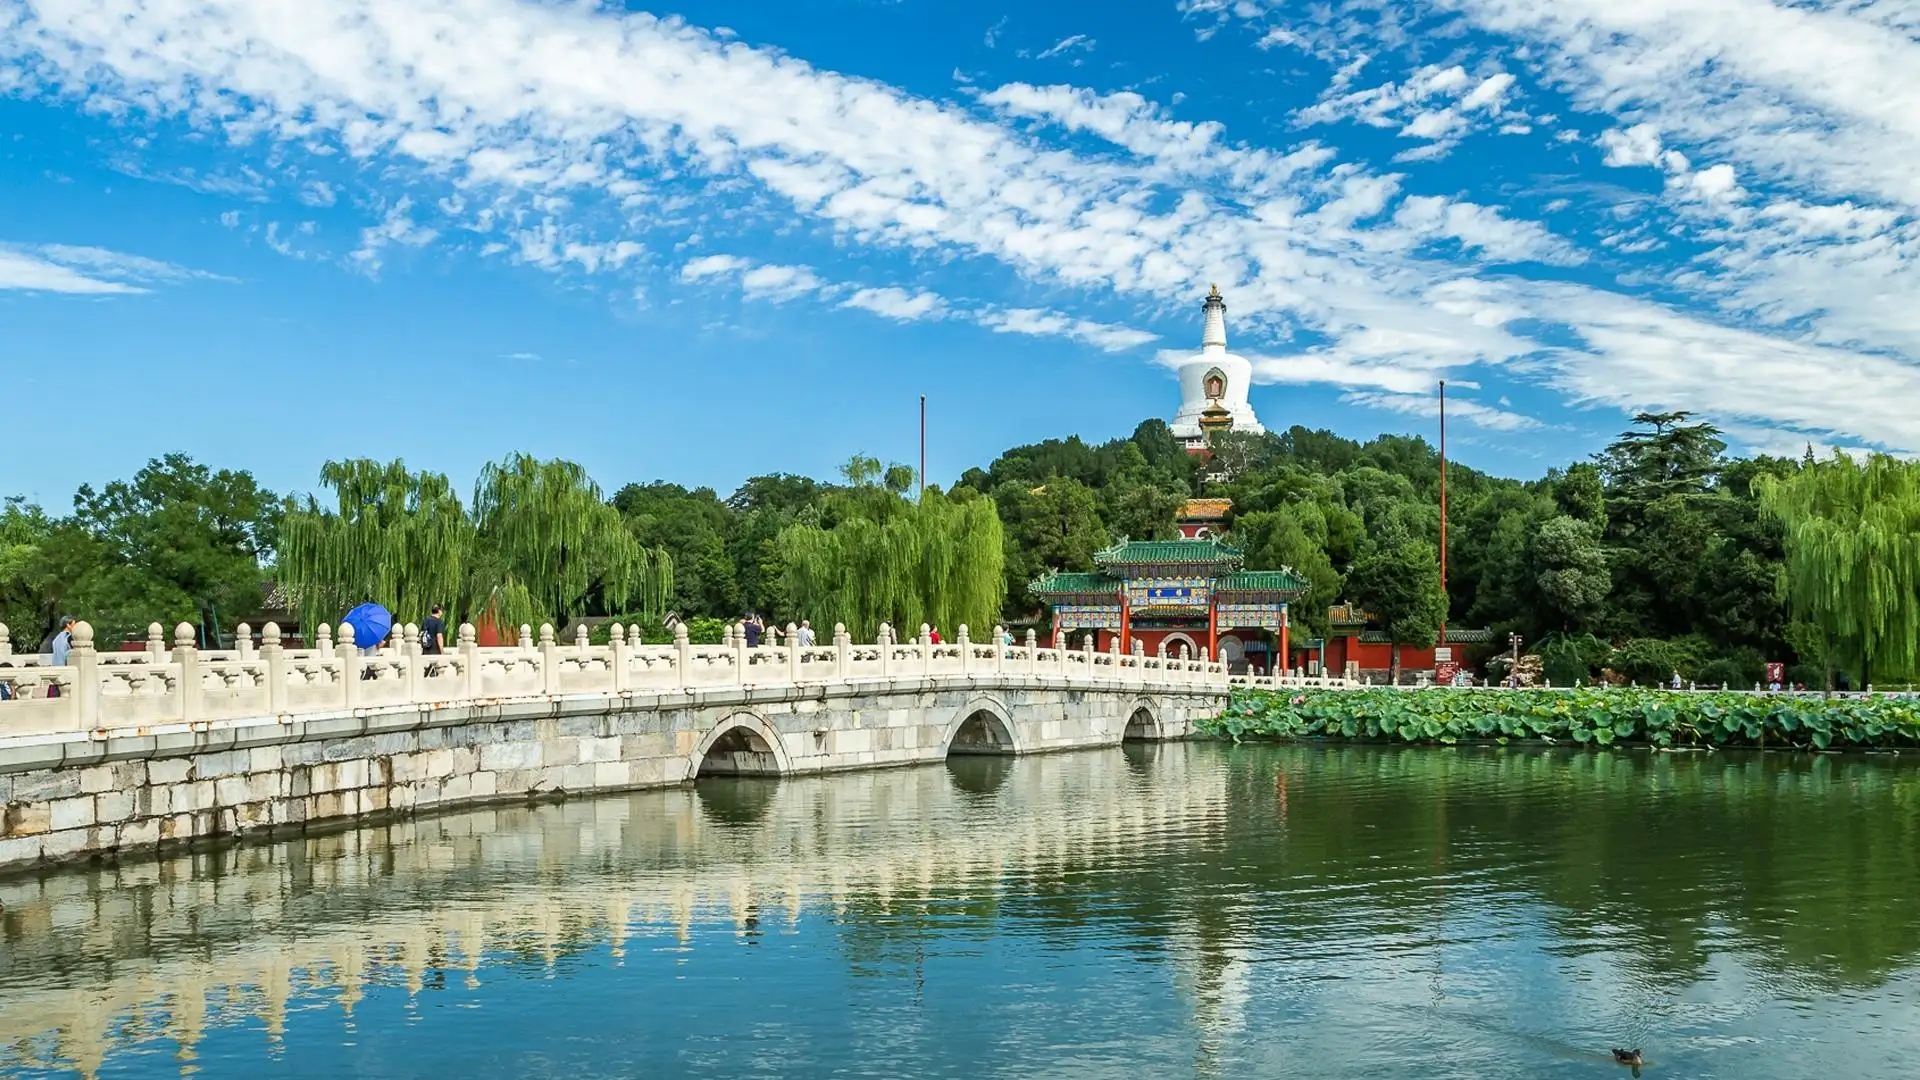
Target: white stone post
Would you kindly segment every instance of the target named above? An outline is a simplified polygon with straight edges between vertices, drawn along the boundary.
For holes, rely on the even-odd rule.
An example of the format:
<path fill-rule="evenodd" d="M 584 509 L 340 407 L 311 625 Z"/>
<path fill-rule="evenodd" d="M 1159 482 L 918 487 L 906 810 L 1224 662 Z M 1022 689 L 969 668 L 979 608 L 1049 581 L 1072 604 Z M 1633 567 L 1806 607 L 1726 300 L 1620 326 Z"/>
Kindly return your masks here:
<path fill-rule="evenodd" d="M 1063 679 L 1067 677 L 1068 665 L 1067 657 L 1068 651 L 1064 628 L 1061 634 L 1056 635 L 1056 661 L 1059 674 Z"/>
<path fill-rule="evenodd" d="M 0 658 L 12 657 L 12 647 L 9 629 L 4 623 L 0 623 Z"/>
<path fill-rule="evenodd" d="M 996 675 L 1004 673 L 1006 656 L 1008 649 L 1008 636 L 1003 625 L 997 623 L 993 631 L 994 669 Z"/>
<path fill-rule="evenodd" d="M 558 690 L 559 651 L 554 629 L 551 623 L 542 623 L 539 635 L 539 645 L 542 687 L 543 694 L 553 696 Z"/>
<path fill-rule="evenodd" d="M 248 623 L 242 622 L 237 625 L 235 635 L 235 646 L 238 659 L 247 660 L 253 659 L 256 655 L 252 640 L 252 629 Z"/>
<path fill-rule="evenodd" d="M 876 636 L 879 656 L 879 673 L 884 678 L 890 676 L 891 666 L 891 652 L 890 641 L 891 629 L 890 624 L 882 622 Z"/>
<path fill-rule="evenodd" d="M 965 623 L 958 625 L 956 637 L 961 659 L 961 672 L 963 676 L 971 676 L 973 664 L 969 627 Z"/>
<path fill-rule="evenodd" d="M 627 643 L 624 628 L 617 621 L 609 627 L 609 647 L 611 655 L 613 689 L 615 693 L 622 693 L 630 689 L 630 663 L 631 649 Z"/>
<path fill-rule="evenodd" d="M 74 625 L 71 636 L 72 646 L 68 662 L 75 671 L 73 707 L 80 731 L 91 731 L 98 727 L 101 690 L 98 657 L 94 642 L 94 631 L 89 623 L 82 621 Z"/>
<path fill-rule="evenodd" d="M 1146 672 L 1144 643 L 1136 638 L 1132 642 L 1133 672 L 1136 681 L 1145 682 L 1147 678 Z"/>
<path fill-rule="evenodd" d="M 362 662 L 352 627 L 344 622 L 340 625 L 335 651 L 339 659 L 344 687 L 343 698 L 344 707 L 348 712 L 357 709 L 361 695 L 360 687 Z"/>
<path fill-rule="evenodd" d="M 179 683 L 181 715 L 183 722 L 191 723 L 199 718 L 202 692 L 202 678 L 199 668 L 199 660 L 194 628 L 190 623 L 182 622 L 175 627 L 175 644 L 172 652 L 174 661 L 179 669 Z"/>
<path fill-rule="evenodd" d="M 1082 651 L 1084 671 L 1090 677 L 1095 670 L 1093 661 L 1094 653 L 1095 633 L 1090 631 L 1082 639 Z"/>
<path fill-rule="evenodd" d="M 844 623 L 836 623 L 833 632 L 835 655 L 835 672 L 837 681 L 844 681 L 849 677 L 850 661 L 850 636 Z"/>
<path fill-rule="evenodd" d="M 159 664 L 167 662 L 167 651 L 165 639 L 165 630 L 157 621 L 149 624 L 145 649 L 148 661 L 152 663 Z"/>
<path fill-rule="evenodd" d="M 733 642 L 734 661 L 734 680 L 737 685 L 747 685 L 747 666 L 750 660 L 743 623 L 736 626 Z"/>
<path fill-rule="evenodd" d="M 796 624 L 788 622 L 785 636 L 787 652 L 789 683 L 797 685 L 800 681 L 801 671 L 801 652 Z"/>
<path fill-rule="evenodd" d="M 467 701 L 475 701 L 481 697 L 483 684 L 476 627 L 470 622 L 463 622 L 458 628 L 458 647 L 462 657 L 463 680 Z"/>
<path fill-rule="evenodd" d="M 277 717 L 287 713 L 287 689 L 288 679 L 281 631 L 277 622 L 269 621 L 262 630 L 261 656 L 265 666 L 269 693 L 269 712 Z"/>
<path fill-rule="evenodd" d="M 684 690 L 691 684 L 691 646 L 688 628 L 684 622 L 679 622 L 674 629 L 674 637 L 676 680 L 678 687 Z"/>
<path fill-rule="evenodd" d="M 1120 645 L 1119 635 L 1116 631 L 1112 636 L 1109 643 L 1109 652 L 1111 671 L 1111 676 L 1117 680 L 1121 674 L 1120 670 L 1122 655 Z"/>
<path fill-rule="evenodd" d="M 920 674 L 923 679 L 931 676 L 932 647 L 932 634 L 930 625 L 923 622 L 919 636 Z"/>
<path fill-rule="evenodd" d="M 409 623 L 404 626 L 402 635 L 401 658 L 404 670 L 406 701 L 417 702 L 422 699 L 421 677 L 422 673 L 421 652 L 419 628 L 416 624 Z"/>
<path fill-rule="evenodd" d="M 1026 632 L 1025 638 L 1026 656 L 1026 674 L 1031 678 L 1037 674 L 1038 639 L 1036 630 L 1030 627 Z"/>
<path fill-rule="evenodd" d="M 315 647 L 318 655 L 322 660 L 332 660 L 335 656 L 331 625 L 322 623 L 317 626 Z"/>

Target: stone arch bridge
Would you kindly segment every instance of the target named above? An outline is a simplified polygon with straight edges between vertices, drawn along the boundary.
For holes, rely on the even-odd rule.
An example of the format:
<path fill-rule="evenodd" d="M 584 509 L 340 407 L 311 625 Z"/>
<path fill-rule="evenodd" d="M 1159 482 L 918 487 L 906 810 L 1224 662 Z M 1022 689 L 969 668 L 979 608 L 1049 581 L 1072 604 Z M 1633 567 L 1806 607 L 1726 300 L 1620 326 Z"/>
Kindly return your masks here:
<path fill-rule="evenodd" d="M 737 634 L 721 646 L 637 645 L 617 626 L 607 644 L 558 643 L 550 626 L 507 647 L 479 648 L 468 626 L 451 652 L 424 657 L 411 627 L 377 650 L 333 645 L 323 633 L 316 649 L 283 649 L 271 623 L 258 641 L 242 626 L 234 652 L 198 651 L 191 626 L 180 626 L 169 649 L 157 625 L 142 652 L 98 654 L 83 623 L 66 664 L 12 656 L 14 698 L 0 705 L 0 871 L 227 837 L 284 833 L 369 818 L 490 803 L 678 784 L 706 775 L 785 775 L 935 762 L 953 754 L 1022 754 L 1183 737 L 1225 704 L 1233 677 L 1209 660 L 1040 647 L 1034 640 L 972 642 L 963 626 L 956 642 L 895 641 L 884 627 L 877 643 L 857 646 L 840 630 L 831 643 L 748 647 Z"/>

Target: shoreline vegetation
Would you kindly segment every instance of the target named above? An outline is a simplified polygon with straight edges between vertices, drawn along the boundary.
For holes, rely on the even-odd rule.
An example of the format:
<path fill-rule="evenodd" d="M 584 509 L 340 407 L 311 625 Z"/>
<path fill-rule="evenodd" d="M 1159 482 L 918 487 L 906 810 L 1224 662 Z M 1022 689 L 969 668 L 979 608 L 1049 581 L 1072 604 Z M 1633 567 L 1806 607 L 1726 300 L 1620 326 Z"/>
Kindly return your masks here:
<path fill-rule="evenodd" d="M 1198 724 L 1201 734 L 1234 740 L 1320 740 L 1438 745 L 1524 742 L 1578 746 L 1644 745 L 1660 749 L 1744 748 L 1807 751 L 1891 751 L 1920 747 L 1920 696 L 1846 696 L 1626 689 L 1381 689 L 1358 690 L 1238 690 L 1220 716 Z"/>

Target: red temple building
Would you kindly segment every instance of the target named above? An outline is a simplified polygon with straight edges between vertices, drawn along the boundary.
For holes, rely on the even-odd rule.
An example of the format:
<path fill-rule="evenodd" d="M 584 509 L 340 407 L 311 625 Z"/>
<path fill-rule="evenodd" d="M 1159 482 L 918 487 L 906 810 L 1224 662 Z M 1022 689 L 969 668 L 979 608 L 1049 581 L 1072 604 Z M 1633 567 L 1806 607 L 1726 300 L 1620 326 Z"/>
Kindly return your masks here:
<path fill-rule="evenodd" d="M 1052 609 L 1053 641 L 1093 634 L 1095 650 L 1109 650 L 1116 638 L 1123 653 L 1132 651 L 1137 641 L 1145 653 L 1155 654 L 1164 646 L 1168 655 L 1198 655 L 1202 648 L 1237 671 L 1270 672 L 1276 658 L 1289 654 L 1288 605 L 1306 594 L 1308 583 L 1290 570 L 1245 570 L 1242 551 L 1220 541 L 1214 534 L 1232 504 L 1222 499 L 1190 501 L 1180 521 L 1181 539 L 1120 542 L 1094 555 L 1096 572 L 1053 572 L 1033 582 L 1030 590 Z"/>

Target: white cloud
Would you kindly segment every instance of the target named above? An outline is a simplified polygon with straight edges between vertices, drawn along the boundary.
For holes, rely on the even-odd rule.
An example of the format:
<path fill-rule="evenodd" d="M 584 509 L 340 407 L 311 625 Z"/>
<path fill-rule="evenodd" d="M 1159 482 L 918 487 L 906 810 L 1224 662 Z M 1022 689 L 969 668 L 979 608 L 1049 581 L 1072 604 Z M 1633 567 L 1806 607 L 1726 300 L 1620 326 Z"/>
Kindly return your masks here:
<path fill-rule="evenodd" d="M 1044 60 L 1072 52 L 1079 51 L 1092 52 L 1097 46 L 1097 42 L 1084 34 L 1076 34 L 1064 38 L 1040 53 L 1035 58 Z"/>
<path fill-rule="evenodd" d="M 752 265 L 748 260 L 737 256 L 725 254 L 717 254 L 695 258 L 686 263 L 679 272 L 681 280 L 690 282 L 703 280 L 708 278 L 733 275 L 745 270 Z"/>
<path fill-rule="evenodd" d="M 105 295 L 149 292 L 151 287 L 200 280 L 227 281 L 231 279 L 140 256 L 94 247 L 56 244 L 14 245 L 0 243 L 0 290 L 20 290 L 55 293 Z"/>
<path fill-rule="evenodd" d="M 1449 397 L 1447 411 L 1450 418 L 1487 430 L 1513 432 L 1532 430 L 1541 427 L 1540 422 L 1530 417 L 1508 410 L 1485 405 L 1470 399 Z M 1371 391 L 1355 391 L 1344 394 L 1340 400 L 1349 404 L 1425 418 L 1439 418 L 1438 393 L 1426 394 L 1387 393 Z"/>
<path fill-rule="evenodd" d="M 941 297 L 929 291 L 912 292 L 896 287 L 860 288 L 842 302 L 841 306 L 865 310 L 894 320 L 909 321 L 939 317 L 944 311 L 946 305 Z"/>
<path fill-rule="evenodd" d="M 360 246 L 350 255 L 351 262 L 369 275 L 376 275 L 383 264 L 384 250 L 391 244 L 420 248 L 431 242 L 438 234 L 436 230 L 415 222 L 411 216 L 412 200 L 403 196 L 390 206 L 378 224 L 362 229 Z"/>
<path fill-rule="evenodd" d="M 1663 283 L 1722 312 L 1685 314 L 1602 287 L 1528 280 L 1527 262 L 1575 263 L 1580 253 L 1539 223 L 1344 161 L 1312 142 L 1282 152 L 1231 143 L 1219 123 L 1183 120 L 1138 94 L 1010 84 L 955 103 L 929 100 L 673 21 L 592 6 L 489 0 L 342 0 L 324 5 L 242 0 L 93 0 L 77 5 L 0 0 L 0 69 L 114 115 L 181 117 L 236 141 L 375 165 L 384 182 L 457 198 L 392 199 L 353 259 L 371 271 L 391 245 L 426 245 L 440 232 L 486 234 L 485 248 L 545 266 L 607 268 L 639 264 L 647 223 L 719 235 L 740 216 L 830 235 L 838 245 L 995 262 L 1048 288 L 1153 305 L 1185 304 L 1212 280 L 1228 290 L 1238 323 L 1301 343 L 1255 364 L 1266 380 L 1309 378 L 1381 393 L 1417 393 L 1439 373 L 1483 366 L 1550 381 L 1587 401 L 1612 404 L 1625 395 L 1892 445 L 1920 446 L 1920 422 L 1829 393 L 1753 392 L 1736 376 L 1653 379 L 1642 367 L 1695 364 L 1674 339 L 1764 362 L 1776 386 L 1813 386 L 1846 369 L 1902 381 L 1920 353 L 1920 169 L 1920 68 L 1911 39 L 1858 5 L 1820 10 L 1744 0 L 1705 5 L 1629 0 L 1442 0 L 1444 6 L 1521 43 L 1497 58 L 1422 66 L 1369 90 L 1353 87 L 1374 57 L 1303 21 L 1295 34 L 1340 62 L 1333 89 L 1304 119 L 1350 119 L 1399 132 L 1427 155 L 1482 127 L 1525 126 L 1516 71 L 1565 89 L 1620 140 L 1649 124 L 1655 145 L 1601 143 L 1620 164 L 1641 157 L 1667 175 L 1666 223 L 1711 247 L 1699 265 Z M 858 289 L 825 283 L 806 266 L 694 260 L 679 269 L 684 281 L 727 280 L 757 298 L 846 302 Z M 1051 334 L 1115 350 L 1142 346 L 1152 334 L 1058 312 L 952 303 L 949 310 L 1004 332 Z M 1266 10 L 1248 0 L 1187 0 L 1197 22 Z M 1400 4 L 1367 2 L 1381 43 L 1403 29 Z M 1059 129 L 1105 141 L 1093 151 L 1061 149 Z"/>
<path fill-rule="evenodd" d="M 1136 329 L 1077 318 L 1054 311 L 1025 308 L 980 313 L 976 320 L 997 332 L 1039 336 L 1054 336 L 1070 338 L 1112 352 L 1125 351 L 1156 340 L 1156 335 Z"/>

